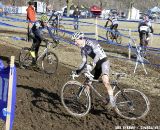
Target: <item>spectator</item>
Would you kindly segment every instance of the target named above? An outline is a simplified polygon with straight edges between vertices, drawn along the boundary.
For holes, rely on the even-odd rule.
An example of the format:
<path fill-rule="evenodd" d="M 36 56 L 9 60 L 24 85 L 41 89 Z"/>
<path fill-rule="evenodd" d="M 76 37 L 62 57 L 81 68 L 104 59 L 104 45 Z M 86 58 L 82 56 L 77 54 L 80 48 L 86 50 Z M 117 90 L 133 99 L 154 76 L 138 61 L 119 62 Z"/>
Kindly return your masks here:
<path fill-rule="evenodd" d="M 30 37 L 29 39 L 29 33 L 32 26 L 32 22 L 35 22 L 36 20 L 36 14 L 34 6 L 34 2 L 29 1 L 28 4 L 29 5 L 27 9 L 26 8 L 27 14 L 27 20 L 29 21 L 28 24 L 27 32 L 28 38 L 27 40 L 29 41 Z"/>
<path fill-rule="evenodd" d="M 80 14 L 80 12 L 78 8 L 78 7 L 74 10 L 73 14 L 74 20 L 74 29 L 77 30 L 78 30 L 79 26 L 79 22 L 78 22 Z"/>

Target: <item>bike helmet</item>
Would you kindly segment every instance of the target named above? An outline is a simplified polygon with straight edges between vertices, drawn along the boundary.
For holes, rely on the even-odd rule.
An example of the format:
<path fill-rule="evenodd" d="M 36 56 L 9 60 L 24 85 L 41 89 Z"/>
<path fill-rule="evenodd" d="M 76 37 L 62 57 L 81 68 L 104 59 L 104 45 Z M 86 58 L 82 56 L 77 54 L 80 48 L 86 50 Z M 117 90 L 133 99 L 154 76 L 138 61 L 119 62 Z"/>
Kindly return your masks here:
<path fill-rule="evenodd" d="M 82 32 L 75 32 L 72 36 L 72 38 L 70 39 L 74 40 L 79 39 L 83 39 L 84 37 L 84 33 Z"/>
<path fill-rule="evenodd" d="M 40 20 L 43 22 L 48 22 L 48 19 L 47 14 L 46 16 L 45 14 L 41 16 Z"/>

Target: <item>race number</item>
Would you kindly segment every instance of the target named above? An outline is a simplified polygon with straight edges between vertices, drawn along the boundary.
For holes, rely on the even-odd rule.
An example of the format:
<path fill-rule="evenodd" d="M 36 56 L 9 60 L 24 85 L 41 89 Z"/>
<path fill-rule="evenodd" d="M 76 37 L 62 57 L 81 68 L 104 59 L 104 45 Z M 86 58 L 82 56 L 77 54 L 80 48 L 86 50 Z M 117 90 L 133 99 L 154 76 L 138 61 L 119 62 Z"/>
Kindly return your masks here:
<path fill-rule="evenodd" d="M 141 26 L 140 29 L 140 31 L 144 31 L 149 32 L 149 27 L 147 26 Z"/>

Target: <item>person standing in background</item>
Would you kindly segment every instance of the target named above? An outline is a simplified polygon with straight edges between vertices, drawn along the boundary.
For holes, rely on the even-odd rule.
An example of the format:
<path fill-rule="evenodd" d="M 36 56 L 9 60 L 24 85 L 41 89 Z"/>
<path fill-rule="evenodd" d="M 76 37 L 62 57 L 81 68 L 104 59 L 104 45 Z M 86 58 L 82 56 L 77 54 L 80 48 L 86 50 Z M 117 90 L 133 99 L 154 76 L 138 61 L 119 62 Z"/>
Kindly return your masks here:
<path fill-rule="evenodd" d="M 35 22 L 36 20 L 36 14 L 34 6 L 34 2 L 29 1 L 28 4 L 29 5 L 27 9 L 26 8 L 27 14 L 28 25 L 27 30 L 27 37 L 28 43 L 30 39 L 29 36 L 30 30 L 32 26 L 32 22 Z"/>
<path fill-rule="evenodd" d="M 79 22 L 78 22 L 80 14 L 79 8 L 78 7 L 74 10 L 73 14 L 74 20 L 74 29 L 77 30 L 78 30 L 79 26 Z"/>

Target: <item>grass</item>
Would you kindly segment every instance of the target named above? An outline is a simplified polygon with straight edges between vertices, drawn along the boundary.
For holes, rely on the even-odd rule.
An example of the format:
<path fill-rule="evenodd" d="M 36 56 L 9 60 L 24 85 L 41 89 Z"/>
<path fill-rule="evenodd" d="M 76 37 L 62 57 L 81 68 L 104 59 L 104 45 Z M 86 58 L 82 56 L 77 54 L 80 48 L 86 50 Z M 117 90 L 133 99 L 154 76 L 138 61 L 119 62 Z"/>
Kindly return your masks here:
<path fill-rule="evenodd" d="M 85 24 L 83 23 L 79 24 L 81 25 L 79 29 L 80 29 L 80 31 L 88 33 L 95 33 L 96 28 L 94 24 L 96 23 L 96 20 L 94 19 L 82 19 L 79 21 L 93 23 L 93 25 L 89 24 Z M 126 29 L 137 30 L 138 23 L 132 22 L 120 22 L 118 28 L 122 29 Z M 0 21 L 3 22 L 7 23 L 12 25 L 19 26 L 27 28 L 27 23 L 23 22 L 14 22 L 9 20 L 5 18 L 2 18 Z M 160 38 L 159 36 L 153 36 L 151 39 L 149 46 L 153 47 L 160 48 L 160 42 L 159 44 Z M 66 30 L 74 32 L 73 25 L 67 25 L 64 23 L 72 24 L 74 23 L 69 21 L 65 21 L 61 23 L 65 26 Z M 22 29 L 18 28 L 10 27 L 1 26 L 0 28 L 8 30 L 18 31 L 16 30 L 26 32 L 26 29 Z M 131 36 L 136 39 L 136 44 L 139 44 L 139 39 L 138 32 L 133 32 L 132 31 Z M 106 30 L 102 29 L 103 28 L 98 28 L 98 35 L 105 37 L 106 33 Z M 153 23 L 154 32 L 157 33 L 159 33 L 160 28 L 159 24 Z M 104 26 L 106 21 L 104 20 L 98 19 L 97 22 L 98 25 Z M 125 44 L 125 43 L 127 44 L 131 41 L 128 38 L 122 37 L 122 43 Z M 25 21 L 25 15 L 16 16 L 14 15 L 10 17 L 24 19 Z M 122 35 L 129 36 L 129 31 L 120 31 Z M 95 35 L 88 36 L 87 34 L 88 37 L 95 38 Z M 74 19 L 68 18 L 64 20 L 72 20 Z M 17 36 L 18 35 L 17 34 L 13 34 L 13 36 Z M 23 37 L 27 37 L 23 34 L 21 36 Z M 71 36 L 66 34 L 67 37 L 69 37 Z M 20 35 L 18 34 L 19 37 Z"/>

